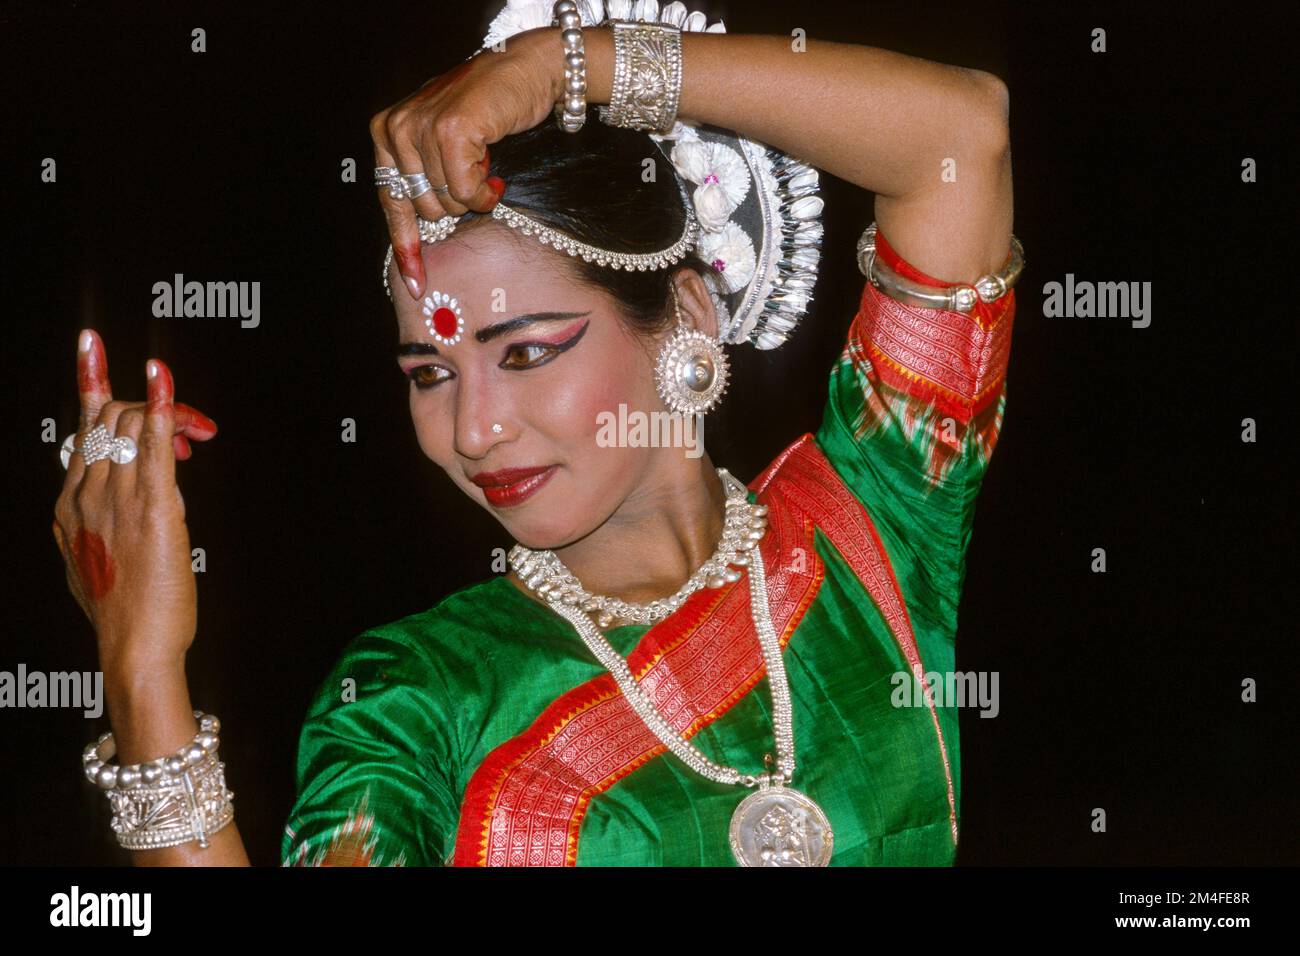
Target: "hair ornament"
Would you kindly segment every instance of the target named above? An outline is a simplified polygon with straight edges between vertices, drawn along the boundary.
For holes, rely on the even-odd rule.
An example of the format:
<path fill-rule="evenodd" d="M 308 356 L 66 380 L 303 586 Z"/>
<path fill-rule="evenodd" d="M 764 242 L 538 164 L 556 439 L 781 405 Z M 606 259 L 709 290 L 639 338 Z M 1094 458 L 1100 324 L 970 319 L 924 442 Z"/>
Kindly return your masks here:
<path fill-rule="evenodd" d="M 692 248 L 717 271 L 705 276 L 718 318 L 719 340 L 732 345 L 747 342 L 760 349 L 774 349 L 786 341 L 810 307 L 821 255 L 823 199 L 819 195 L 818 170 L 783 152 L 729 130 L 677 119 L 668 133 L 646 133 L 666 156 L 682 183 L 694 186 L 682 191 L 687 208 L 687 226 L 679 242 L 661 252 L 631 256 L 594 248 L 498 202 L 493 217 L 561 250 L 610 267 L 643 270 L 669 267 Z M 689 10 L 678 0 L 661 7 L 657 0 L 576 0 L 582 26 L 598 26 L 619 19 L 669 24 L 685 32 L 727 32 L 721 21 L 709 25 L 705 13 Z M 553 0 L 509 0 L 491 23 L 482 45 L 489 48 L 521 32 L 552 24 Z M 429 243 L 448 236 L 455 227 L 456 217 L 448 216 L 434 224 L 419 220 L 422 240 Z M 390 247 L 383 275 L 385 287 L 393 252 Z M 608 106 L 599 106 L 600 121 L 609 122 Z"/>

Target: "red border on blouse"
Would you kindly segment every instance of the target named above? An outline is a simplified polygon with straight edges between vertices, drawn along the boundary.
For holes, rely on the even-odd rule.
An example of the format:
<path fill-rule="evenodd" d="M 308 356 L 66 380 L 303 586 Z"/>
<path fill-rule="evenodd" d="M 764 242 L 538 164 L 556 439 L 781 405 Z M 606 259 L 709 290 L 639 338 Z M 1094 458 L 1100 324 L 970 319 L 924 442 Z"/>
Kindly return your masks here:
<path fill-rule="evenodd" d="M 580 828 L 591 799 L 667 749 L 633 711 L 610 674 L 603 674 L 565 693 L 548 705 L 527 730 L 494 749 L 474 771 L 463 799 L 453 864 L 459 866 L 576 866 Z M 814 528 L 821 528 L 863 582 L 885 618 L 906 660 L 924 688 L 924 671 L 899 585 L 873 523 L 808 433 L 785 450 L 750 486 L 760 503 L 768 504 L 769 532 L 759 544 L 766 567 L 773 622 L 783 650 L 820 588 L 826 569 L 815 548 Z M 648 630 L 628 658 L 629 667 L 665 719 L 688 739 L 726 712 L 758 683 L 766 669 L 750 615 L 747 573 L 737 583 L 697 592 L 677 612 Z M 954 845 L 957 827 L 951 770 L 938 716 L 927 688 L 927 702 L 934 722 L 947 789 Z M 804 560 L 789 560 L 802 548 Z"/>
<path fill-rule="evenodd" d="M 920 307 L 900 302 L 866 282 L 849 337 L 850 348 L 866 354 L 879 377 L 889 387 L 930 404 L 964 424 L 970 421 L 998 397 L 1008 364 L 1016 298 L 1013 290 L 990 304 L 978 299 L 971 313 Z M 878 229 L 876 236 L 876 254 L 893 272 L 925 285 L 938 287 L 961 283 L 947 283 L 928 275 L 901 258 Z"/>

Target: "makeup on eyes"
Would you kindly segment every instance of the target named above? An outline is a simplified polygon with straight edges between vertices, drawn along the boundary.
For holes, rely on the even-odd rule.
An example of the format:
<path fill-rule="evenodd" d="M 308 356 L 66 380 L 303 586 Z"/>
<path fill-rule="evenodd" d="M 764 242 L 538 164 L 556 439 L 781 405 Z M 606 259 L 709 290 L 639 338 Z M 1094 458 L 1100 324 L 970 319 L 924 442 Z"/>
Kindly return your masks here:
<path fill-rule="evenodd" d="M 581 328 L 574 332 L 574 325 L 560 333 L 552 339 L 540 338 L 530 339 L 526 341 L 513 342 L 506 344 L 506 349 L 525 347 L 534 345 L 555 348 L 563 350 L 570 348 L 583 336 L 590 324 L 590 319 L 581 324 Z"/>
<path fill-rule="evenodd" d="M 571 312 L 549 311 L 524 314 L 508 320 L 485 327 L 473 333 L 473 338 L 477 341 L 485 344 L 496 338 L 505 336 L 523 328 L 539 323 L 552 323 L 566 320 L 586 317 L 590 314 L 590 310 L 582 312 Z M 400 344 L 397 353 L 399 358 L 408 355 L 439 355 L 443 353 L 430 341 L 422 336 L 416 341 L 408 341 Z"/>
<path fill-rule="evenodd" d="M 553 354 L 517 367 L 517 370 L 524 370 L 546 364 L 577 344 L 582 339 L 590 325 L 590 320 L 586 320 L 575 332 L 572 327 L 549 338 L 539 338 L 507 343 L 502 348 L 500 367 L 511 368 L 506 363 L 512 352 L 530 348 L 543 348 L 553 350 Z M 417 361 L 402 363 L 401 358 L 411 355 L 441 355 L 437 348 L 429 343 L 404 343 L 399 349 L 399 367 L 403 376 L 409 379 L 416 371 L 427 366 Z M 426 388 L 437 383 L 429 383 Z M 453 354 L 449 349 L 448 354 Z"/>

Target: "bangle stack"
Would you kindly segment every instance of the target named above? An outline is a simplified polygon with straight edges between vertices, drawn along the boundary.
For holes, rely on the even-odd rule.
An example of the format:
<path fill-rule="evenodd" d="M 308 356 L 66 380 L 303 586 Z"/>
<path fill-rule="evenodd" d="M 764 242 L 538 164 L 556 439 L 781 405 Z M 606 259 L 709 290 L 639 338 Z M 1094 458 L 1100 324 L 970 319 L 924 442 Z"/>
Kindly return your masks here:
<path fill-rule="evenodd" d="M 209 847 L 208 837 L 233 821 L 233 793 L 225 788 L 224 764 L 217 759 L 220 723 L 217 717 L 194 711 L 200 729 L 191 742 L 173 754 L 144 764 L 120 767 L 108 764 L 116 752 L 113 733 L 104 733 L 83 752 L 83 768 L 87 779 L 105 791 L 113 810 L 112 826 L 120 845 L 129 850 L 144 850 L 175 846 L 197 840 L 201 848 Z"/>
<path fill-rule="evenodd" d="M 566 132 L 575 133 L 581 129 L 585 123 L 587 110 L 586 93 L 587 88 L 585 50 L 578 7 L 574 0 L 557 0 L 553 9 L 554 16 L 552 24 L 560 27 L 565 49 L 564 93 L 553 109 L 558 123 Z"/>

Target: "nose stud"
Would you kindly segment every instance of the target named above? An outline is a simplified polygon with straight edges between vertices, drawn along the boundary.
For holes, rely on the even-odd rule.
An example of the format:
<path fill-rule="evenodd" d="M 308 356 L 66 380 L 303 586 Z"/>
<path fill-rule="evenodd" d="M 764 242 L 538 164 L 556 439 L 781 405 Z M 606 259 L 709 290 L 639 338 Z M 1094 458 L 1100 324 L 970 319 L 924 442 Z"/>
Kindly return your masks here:
<path fill-rule="evenodd" d="M 491 427 L 492 432 L 496 434 L 501 434 L 503 430 L 502 425 L 498 423 L 494 423 Z"/>

